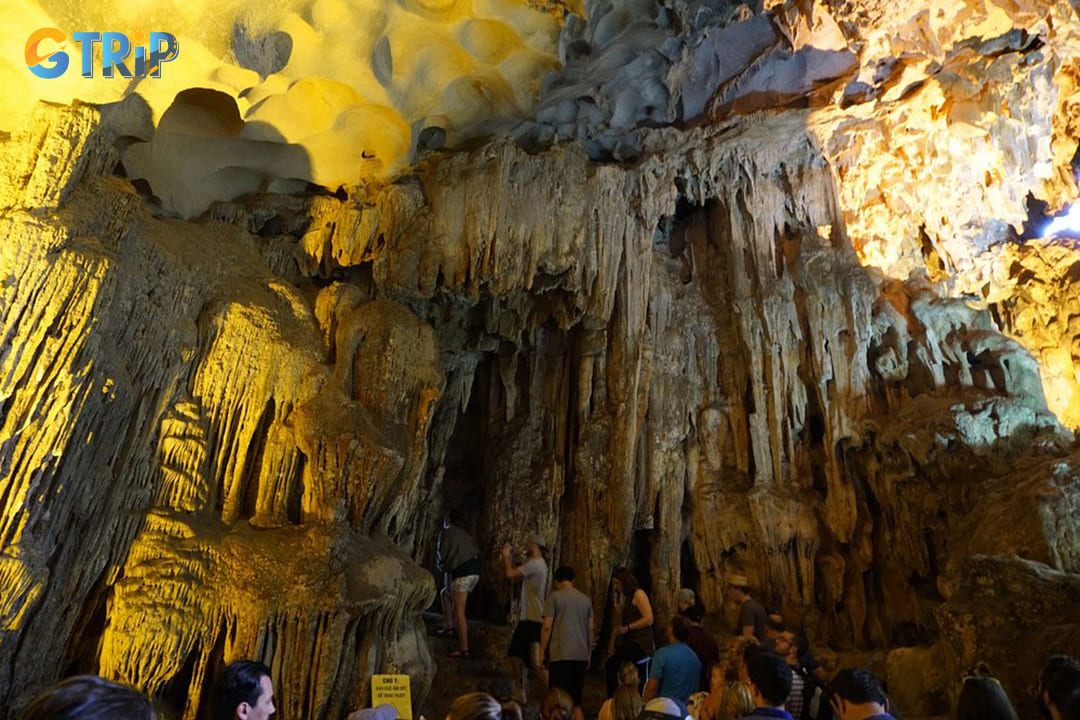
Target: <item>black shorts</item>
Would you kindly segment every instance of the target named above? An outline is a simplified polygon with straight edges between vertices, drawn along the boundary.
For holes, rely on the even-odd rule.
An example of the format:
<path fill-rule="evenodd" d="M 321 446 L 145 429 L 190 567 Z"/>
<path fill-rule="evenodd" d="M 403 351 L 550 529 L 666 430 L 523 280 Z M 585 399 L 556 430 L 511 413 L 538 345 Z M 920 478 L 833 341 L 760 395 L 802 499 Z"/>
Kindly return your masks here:
<path fill-rule="evenodd" d="M 566 660 L 564 661 L 550 661 L 549 666 L 549 686 L 562 688 L 571 696 L 576 706 L 580 706 L 581 702 L 585 677 L 588 665 L 587 661 L 578 661 Z"/>
<path fill-rule="evenodd" d="M 533 664 L 533 655 L 531 647 L 534 644 L 538 645 L 540 640 L 542 624 L 536 621 L 520 620 L 516 626 L 512 635 L 507 655 L 509 657 L 516 657 L 522 659 L 526 666 L 531 668 Z"/>

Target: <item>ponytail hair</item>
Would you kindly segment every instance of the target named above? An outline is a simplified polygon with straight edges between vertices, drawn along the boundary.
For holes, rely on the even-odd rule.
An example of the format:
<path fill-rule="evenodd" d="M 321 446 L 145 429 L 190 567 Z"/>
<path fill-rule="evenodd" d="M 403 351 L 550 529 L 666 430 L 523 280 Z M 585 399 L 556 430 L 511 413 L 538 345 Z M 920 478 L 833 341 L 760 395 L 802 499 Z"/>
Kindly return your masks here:
<path fill-rule="evenodd" d="M 573 700 L 566 691 L 558 687 L 551 687 L 540 704 L 540 720 L 571 720 L 573 713 Z"/>
<path fill-rule="evenodd" d="M 520 707 L 516 702 L 501 704 L 489 694 L 484 692 L 474 692 L 459 696 L 453 703 L 447 716 L 447 720 L 522 720 L 522 715 Z"/>

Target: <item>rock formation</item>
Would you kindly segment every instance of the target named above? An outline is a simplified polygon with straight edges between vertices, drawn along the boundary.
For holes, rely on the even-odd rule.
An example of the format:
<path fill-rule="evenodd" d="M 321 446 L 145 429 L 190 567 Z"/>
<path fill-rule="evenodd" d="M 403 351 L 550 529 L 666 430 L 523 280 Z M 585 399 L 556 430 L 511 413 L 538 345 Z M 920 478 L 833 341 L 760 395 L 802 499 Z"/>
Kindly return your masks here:
<path fill-rule="evenodd" d="M 1078 20 L 1067 2 L 676 3 L 595 2 L 554 30 L 562 5 L 503 13 L 536 21 L 563 69 L 542 83 L 516 79 L 508 91 L 536 112 L 518 119 L 459 97 L 469 133 L 420 121 L 431 109 L 356 112 L 352 90 L 282 57 L 298 36 L 243 31 L 230 40 L 234 57 L 254 74 L 298 73 L 260 104 L 226 83 L 160 87 L 105 105 L 38 103 L 3 145 L 0 346 L 0 719 L 57 676 L 94 670 L 153 692 L 171 717 L 196 718 L 214 670 L 237 656 L 258 656 L 273 668 L 283 717 L 338 718 L 364 703 L 371 672 L 408 671 L 421 697 L 434 670 L 418 614 L 433 601 L 429 548 L 441 510 L 456 508 L 489 554 L 524 532 L 543 532 L 609 621 L 611 568 L 632 564 L 665 617 L 681 584 L 697 588 L 718 627 L 731 621 L 722 593 L 726 576 L 738 570 L 819 645 L 876 652 L 899 705 L 910 715 L 944 714 L 964 666 L 988 658 L 1025 715 L 1033 711 L 1028 690 L 1045 654 L 1077 651 L 1080 493 L 1071 431 L 1080 417 L 1073 243 L 1030 237 L 1035 204 L 1055 211 L 1075 197 Z M 401 100 L 430 97 L 420 81 L 454 87 L 453 63 L 417 53 L 407 60 L 372 35 L 374 87 Z M 400 6 L 493 62 L 525 43 L 483 14 Z M 356 134 L 313 139 L 303 109 L 334 97 Z M 492 573 L 484 579 L 488 613 L 504 616 L 510 591 Z"/>

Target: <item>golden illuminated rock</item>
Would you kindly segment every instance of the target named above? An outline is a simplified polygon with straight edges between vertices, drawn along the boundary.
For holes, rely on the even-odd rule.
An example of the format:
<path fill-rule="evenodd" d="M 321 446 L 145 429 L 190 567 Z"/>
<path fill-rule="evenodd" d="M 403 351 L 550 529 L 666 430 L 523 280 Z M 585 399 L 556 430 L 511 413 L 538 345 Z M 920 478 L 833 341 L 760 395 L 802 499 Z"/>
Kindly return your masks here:
<path fill-rule="evenodd" d="M 276 181 L 313 182 L 335 190 L 393 174 L 407 165 L 412 125 L 440 127 L 454 144 L 472 137 L 481 124 L 497 118 L 514 118 L 530 109 L 544 73 L 557 67 L 558 18 L 567 11 L 560 2 L 538 10 L 518 0 L 389 1 L 298 0 L 270 5 L 238 1 L 194 3 L 168 11 L 125 4 L 37 3 L 32 0 L 8 0 L 5 16 L 12 19 L 0 34 L 0 77 L 8 89 L 2 103 L 3 129 L 12 131 L 37 100 L 115 102 L 133 94 L 149 108 L 150 132 L 136 137 L 124 158 L 130 176 L 146 179 L 167 210 L 185 217 L 197 216 L 215 202 L 266 189 Z M 162 64 L 161 77 L 126 80 L 103 77 L 99 66 L 90 80 L 80 76 L 83 49 L 71 33 L 114 31 L 141 38 L 149 30 L 173 33 L 180 46 L 178 57 Z M 39 54 L 66 51 L 71 62 L 65 74 L 51 80 L 34 77 L 20 62 L 28 36 L 39 27 L 55 27 L 68 37 L 63 43 L 44 40 Z M 191 91 L 218 94 L 212 113 L 237 118 L 229 127 L 208 133 L 213 120 L 203 117 L 193 126 L 166 122 L 190 97 Z"/>

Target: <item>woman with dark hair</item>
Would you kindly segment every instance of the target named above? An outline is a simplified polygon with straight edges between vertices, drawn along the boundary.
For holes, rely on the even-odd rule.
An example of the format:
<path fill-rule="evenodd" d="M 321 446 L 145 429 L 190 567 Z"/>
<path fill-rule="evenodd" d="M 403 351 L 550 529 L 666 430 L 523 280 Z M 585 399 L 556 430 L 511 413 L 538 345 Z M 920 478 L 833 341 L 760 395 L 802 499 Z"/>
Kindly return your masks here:
<path fill-rule="evenodd" d="M 520 706 L 514 702 L 501 704 L 486 692 L 473 692 L 458 697 L 453 703 L 445 720 L 523 720 Z"/>
<path fill-rule="evenodd" d="M 616 688 L 618 670 L 621 664 L 628 661 L 635 663 L 639 676 L 639 690 L 644 684 L 647 673 L 647 664 L 641 661 L 652 656 L 655 648 L 652 630 L 653 614 L 648 596 L 640 587 L 637 580 L 628 568 L 620 567 L 614 571 L 614 580 L 623 600 L 620 616 L 621 624 L 617 629 L 613 655 L 609 658 L 605 665 L 608 696 L 612 696 Z"/>
<path fill-rule="evenodd" d="M 997 678 L 982 676 L 971 676 L 964 679 L 962 689 L 957 702 L 956 711 L 957 720 L 1018 720 L 1018 715 Z"/>
<path fill-rule="evenodd" d="M 153 720 L 154 714 L 150 701 L 145 695 L 130 687 L 112 682 L 96 676 L 82 675 L 68 678 L 40 694 L 22 714 L 21 720 Z"/>

